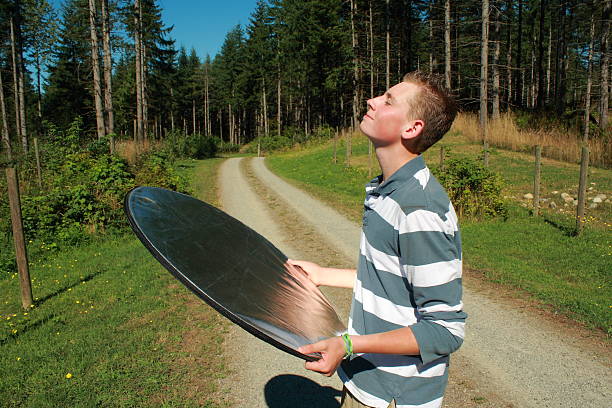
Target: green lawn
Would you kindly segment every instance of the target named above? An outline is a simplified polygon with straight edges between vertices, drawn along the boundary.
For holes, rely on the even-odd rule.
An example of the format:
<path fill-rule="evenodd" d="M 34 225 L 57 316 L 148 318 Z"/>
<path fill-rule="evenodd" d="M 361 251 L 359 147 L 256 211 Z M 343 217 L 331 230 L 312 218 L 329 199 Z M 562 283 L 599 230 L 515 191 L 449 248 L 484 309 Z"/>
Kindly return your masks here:
<path fill-rule="evenodd" d="M 55 407 L 125 406 L 224 406 L 218 394 L 216 379 L 228 373 L 222 358 L 222 340 L 227 327 L 225 320 L 195 297 L 158 264 L 137 239 L 131 234 L 98 238 L 80 247 L 66 249 L 39 259 L 31 259 L 31 274 L 36 305 L 31 310 L 21 311 L 17 276 L 0 277 L 0 400 L 2 406 Z M 183 163 L 182 172 L 195 174 L 195 191 L 214 192 L 214 181 L 218 160 Z M 48 247 L 50 243 L 33 242 L 29 245 Z"/>
<path fill-rule="evenodd" d="M 461 220 L 465 263 L 467 267 L 481 272 L 486 279 L 502 284 L 512 290 L 519 290 L 590 327 L 601 329 L 608 334 L 612 335 L 612 278 L 609 271 L 612 260 L 612 219 L 609 204 L 587 212 L 588 220 L 583 236 L 572 237 L 574 206 L 559 212 L 544 208 L 542 217 L 533 218 L 521 197 L 531 190 L 533 161 L 529 154 L 495 150 L 491 156 L 491 168 L 503 176 L 507 184 L 504 194 L 508 198 L 509 216 L 507 220 L 497 219 L 483 221 Z M 360 221 L 363 202 L 363 186 L 368 179 L 367 141 L 362 136 L 353 140 L 352 168 L 344 165 L 344 145 L 338 146 L 338 163 L 333 163 L 333 143 L 287 152 L 269 157 L 267 163 L 274 171 L 333 205 L 355 221 Z M 545 160 L 543 172 L 544 196 L 553 198 L 552 190 L 567 191 L 578 181 L 578 165 Z M 443 141 L 454 157 L 477 157 L 481 147 L 464 141 L 459 135 L 452 135 Z M 595 183 L 596 190 L 610 195 L 612 188 L 612 170 L 592 169 L 590 181 Z M 439 148 L 435 147 L 425 155 L 430 166 L 439 163 Z"/>

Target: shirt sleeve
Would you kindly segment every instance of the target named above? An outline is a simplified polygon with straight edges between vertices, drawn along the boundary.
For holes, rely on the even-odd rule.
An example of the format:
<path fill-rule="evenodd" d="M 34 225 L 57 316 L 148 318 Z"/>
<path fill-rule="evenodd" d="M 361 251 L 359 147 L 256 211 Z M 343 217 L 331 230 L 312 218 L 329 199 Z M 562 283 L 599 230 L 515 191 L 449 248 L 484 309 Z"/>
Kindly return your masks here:
<path fill-rule="evenodd" d="M 459 348 L 464 338 L 466 314 L 463 310 L 462 295 L 462 267 L 460 234 L 458 228 L 449 231 L 448 222 L 441 219 L 439 215 L 422 209 L 419 213 L 421 227 L 399 234 L 399 243 L 401 267 L 410 284 L 414 303 L 416 307 L 417 323 L 410 326 L 418 344 L 422 361 L 425 364 L 450 354 Z"/>

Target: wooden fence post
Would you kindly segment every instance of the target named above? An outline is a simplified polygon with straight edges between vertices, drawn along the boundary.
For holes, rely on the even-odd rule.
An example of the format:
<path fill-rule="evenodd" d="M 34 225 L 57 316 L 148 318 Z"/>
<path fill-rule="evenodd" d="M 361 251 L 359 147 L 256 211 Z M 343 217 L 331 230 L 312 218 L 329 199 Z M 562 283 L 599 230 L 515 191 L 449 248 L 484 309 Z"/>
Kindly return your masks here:
<path fill-rule="evenodd" d="M 38 145 L 38 138 L 34 138 L 34 143 L 35 153 L 37 168 L 37 174 L 38 184 L 39 188 L 42 188 L 42 177 L 41 170 L 40 157 Z"/>
<path fill-rule="evenodd" d="M 32 294 L 27 253 L 23 231 L 22 218 L 20 204 L 19 190 L 17 174 L 14 167 L 6 168 L 7 182 L 12 225 L 14 243 L 20 283 L 22 307 L 27 310 L 32 304 Z"/>
<path fill-rule="evenodd" d="M 352 134 L 352 130 L 348 129 L 350 130 L 345 134 L 346 136 L 346 142 L 345 140 L 346 146 L 346 167 L 350 167 L 351 156 L 352 150 L 351 142 Z"/>
<path fill-rule="evenodd" d="M 336 130 L 336 132 L 334 136 L 333 153 L 333 163 L 336 164 L 337 162 L 337 150 L 338 134 L 338 130 Z"/>
<path fill-rule="evenodd" d="M 535 165 L 534 182 L 533 205 L 533 216 L 539 216 L 540 198 L 540 193 L 541 171 L 541 145 L 535 145 Z"/>
<path fill-rule="evenodd" d="M 587 146 L 583 144 L 581 154 L 580 174 L 579 183 L 578 199 L 576 221 L 576 235 L 580 235 L 583 229 L 584 223 L 584 212 L 586 193 L 587 175 L 588 171 L 589 159 L 589 150 Z"/>
<path fill-rule="evenodd" d="M 373 150 L 374 152 L 373 144 L 371 140 L 368 140 L 368 176 L 370 180 L 373 176 Z"/>

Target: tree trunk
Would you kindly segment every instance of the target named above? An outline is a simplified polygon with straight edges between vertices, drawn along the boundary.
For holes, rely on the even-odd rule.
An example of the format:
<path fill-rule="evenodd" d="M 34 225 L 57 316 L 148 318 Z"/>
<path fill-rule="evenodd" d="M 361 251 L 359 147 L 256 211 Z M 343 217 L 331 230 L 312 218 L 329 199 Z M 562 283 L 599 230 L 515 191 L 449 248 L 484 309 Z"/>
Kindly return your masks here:
<path fill-rule="evenodd" d="M 373 24 L 372 0 L 368 1 L 369 7 L 369 34 L 370 42 L 369 40 L 370 62 L 370 98 L 374 98 L 374 47 Z M 373 169 L 373 145 L 371 139 L 368 142 L 368 177 L 371 178 Z M 334 150 L 334 163 L 336 162 L 335 157 L 335 150 Z M 334 149 L 335 149 L 335 144 L 334 145 Z"/>
<path fill-rule="evenodd" d="M 549 37 L 547 53 L 547 58 L 546 81 L 546 97 L 544 102 L 545 106 L 550 104 L 551 74 L 551 63 L 552 41 L 552 23 L 549 27 Z"/>
<path fill-rule="evenodd" d="M 266 93 L 265 78 L 262 77 L 262 93 L 263 115 L 263 119 L 264 133 L 267 138 L 269 131 L 268 127 L 267 110 L 267 102 Z"/>
<path fill-rule="evenodd" d="M 557 109 L 557 114 L 562 115 L 565 110 L 566 99 L 567 73 L 569 65 L 569 59 L 567 55 L 568 44 L 567 31 L 567 26 L 572 27 L 572 13 L 571 4 L 567 1 L 561 1 L 561 27 L 562 32 L 561 41 L 562 42 L 560 55 L 559 55 L 558 86 L 558 92 L 557 92 L 555 105 Z"/>
<path fill-rule="evenodd" d="M 587 66 L 587 82 L 585 102 L 584 129 L 582 143 L 582 154 L 580 170 L 577 213 L 576 222 L 576 228 L 577 234 L 581 233 L 584 222 L 584 210 L 586 195 L 586 189 L 588 172 L 589 158 L 588 142 L 589 134 L 590 110 L 590 105 L 592 81 L 592 66 L 595 31 L 595 15 L 591 13 L 590 34 L 590 39 Z"/>
<path fill-rule="evenodd" d="M 595 31 L 595 19 L 594 14 L 591 15 L 590 34 L 590 39 L 588 56 L 587 65 L 587 82 L 585 102 L 584 128 L 583 137 L 583 142 L 586 146 L 589 136 L 590 108 L 591 106 L 591 97 L 593 61 L 593 54 Z"/>
<path fill-rule="evenodd" d="M 37 50 L 35 57 L 35 62 L 37 73 L 37 107 L 38 121 L 39 127 L 42 123 L 42 105 L 41 100 L 42 102 L 41 81 L 41 69 L 42 69 L 39 52 Z"/>
<path fill-rule="evenodd" d="M 19 107 L 20 111 L 19 114 L 20 124 L 19 122 L 22 144 L 25 153 L 28 151 L 28 143 L 26 123 L 25 91 L 25 67 L 23 55 L 23 40 L 21 30 L 21 12 L 19 6 L 19 1 L 17 1 L 17 19 L 15 23 L 15 35 L 16 57 L 18 81 L 19 93 Z"/>
<path fill-rule="evenodd" d="M 609 87 L 609 59 L 608 46 L 610 26 L 610 13 L 612 0 L 605 0 L 602 16 L 603 25 L 601 35 L 601 65 L 600 74 L 601 78 L 600 93 L 600 102 L 599 106 L 600 118 L 600 127 L 604 132 L 608 126 Z"/>
<path fill-rule="evenodd" d="M 210 126 L 209 103 L 209 89 L 208 66 L 208 61 L 205 65 L 204 89 L 204 127 L 206 136 L 210 136 L 211 132 Z"/>
<path fill-rule="evenodd" d="M 140 18 L 139 10 L 140 8 L 140 0 L 135 0 L 134 5 L 135 10 L 134 14 L 135 24 L 135 39 L 134 43 L 135 47 L 135 62 L 136 84 L 136 93 L 137 125 L 136 140 L 140 143 L 143 139 L 143 100 L 142 89 L 141 50 Z"/>
<path fill-rule="evenodd" d="M 196 107 L 195 100 L 196 99 L 192 98 L 192 131 L 194 135 L 196 132 Z"/>
<path fill-rule="evenodd" d="M 369 34 L 370 42 L 369 40 L 370 66 L 370 98 L 374 98 L 374 47 L 373 24 L 372 0 L 368 1 L 369 7 Z"/>
<path fill-rule="evenodd" d="M 173 133 L 175 129 L 174 110 L 174 94 L 172 86 L 170 89 L 171 103 L 170 115 L 171 123 L 171 130 Z"/>
<path fill-rule="evenodd" d="M 435 60 L 434 51 L 435 46 L 433 46 L 435 39 L 434 40 L 433 23 L 433 11 L 434 3 L 432 0 L 429 4 L 429 72 L 431 75 L 434 71 L 434 66 L 437 65 L 437 61 Z"/>
<path fill-rule="evenodd" d="M 234 144 L 234 135 L 233 122 L 233 114 L 231 104 L 228 104 L 228 122 L 229 136 L 229 140 L 230 144 Z"/>
<path fill-rule="evenodd" d="M 358 56 L 357 58 L 358 51 L 357 36 L 355 26 L 355 16 L 357 12 L 355 0 L 351 0 L 351 29 L 352 39 L 353 61 L 353 113 L 352 128 L 354 132 L 358 125 L 358 115 L 359 93 L 358 89 L 359 85 Z"/>
<path fill-rule="evenodd" d="M 446 86 L 449 90 L 452 89 L 451 76 L 451 23 L 450 19 L 451 13 L 451 4 L 450 0 L 445 0 L 445 35 L 444 33 L 445 41 L 445 80 Z"/>
<path fill-rule="evenodd" d="M 531 42 L 531 53 L 530 76 L 529 94 L 528 101 L 528 106 L 531 108 L 536 108 L 536 103 L 538 86 L 537 67 L 536 65 L 538 62 L 536 55 L 536 47 L 540 47 L 537 44 L 537 40 L 535 28 L 535 15 L 530 18 L 529 24 L 531 28 L 530 32 Z"/>
<path fill-rule="evenodd" d="M 522 16 L 523 0 L 518 0 L 518 20 L 517 43 L 516 73 L 517 76 L 514 82 L 518 85 L 522 80 L 523 76 L 522 61 L 522 38 L 523 34 L 522 29 Z M 524 86 L 519 87 L 517 86 L 516 88 L 515 105 L 522 106 L 522 98 L 523 90 Z"/>
<path fill-rule="evenodd" d="M 498 119 L 500 116 L 500 82 L 499 59 L 501 50 L 500 49 L 500 39 L 501 33 L 500 29 L 501 21 L 500 23 L 501 15 L 498 8 L 496 8 L 495 17 L 495 44 L 493 66 L 493 74 L 492 72 L 493 80 L 492 95 L 493 99 L 492 104 L 492 119 Z"/>
<path fill-rule="evenodd" d="M 18 139 L 21 139 L 23 143 L 23 136 L 21 132 L 20 107 L 18 72 L 18 62 L 16 48 L 16 41 L 15 36 L 14 21 L 11 16 L 10 21 L 11 47 L 13 79 L 13 85 L 15 120 L 15 129 Z M 24 145 L 22 145 L 24 152 L 27 152 L 27 143 Z"/>
<path fill-rule="evenodd" d="M 106 114 L 105 124 L 106 126 L 106 133 L 109 134 L 114 133 L 114 113 L 112 99 L 112 57 L 110 43 L 110 33 L 111 29 L 110 16 L 110 12 L 108 8 L 108 0 L 101 0 L 102 25 L 103 37 L 103 47 L 104 57 L 103 61 L 104 65 L 104 80 L 105 84 L 104 89 L 104 102 Z"/>
<path fill-rule="evenodd" d="M 538 73 L 537 78 L 537 94 L 536 107 L 541 110 L 544 106 L 544 71 L 543 67 L 544 51 L 544 30 L 545 8 L 545 4 L 546 0 L 540 0 L 540 6 L 539 35 L 538 48 L 537 69 Z"/>
<path fill-rule="evenodd" d="M 143 20 L 142 3 L 139 2 L 139 20 L 141 36 L 140 41 L 141 39 L 141 63 L 140 65 L 141 69 L 142 103 L 143 125 L 143 135 L 146 141 L 148 137 L 148 107 L 147 84 L 147 73 L 148 75 L 147 59 L 146 55 L 147 49 L 146 45 L 143 40 L 144 31 L 143 26 Z"/>
<path fill-rule="evenodd" d="M 484 161 L 485 165 L 488 165 L 488 97 L 487 91 L 488 87 L 488 52 L 489 30 L 489 0 L 482 0 L 482 27 L 481 50 L 481 67 L 480 90 L 480 125 L 484 151 Z"/>
<path fill-rule="evenodd" d="M 89 15 L 90 29 L 91 49 L 92 63 L 94 100 L 95 104 L 96 115 L 97 133 L 98 139 L 104 138 L 105 133 L 104 114 L 103 110 L 101 84 L 99 66 L 99 53 L 97 35 L 95 16 L 96 16 L 95 0 L 89 0 Z"/>
<path fill-rule="evenodd" d="M 281 134 L 282 128 L 281 130 L 282 125 L 281 121 L 282 117 L 281 104 L 281 83 L 280 65 L 278 66 L 277 93 L 277 132 L 279 137 Z"/>
<path fill-rule="evenodd" d="M 507 65 L 506 69 L 507 83 L 507 88 L 505 96 L 506 104 L 506 109 L 510 110 L 511 103 L 513 102 L 513 86 L 512 53 L 512 37 L 513 15 L 513 10 L 512 6 L 513 0 L 506 0 L 507 24 L 507 34 L 506 39 L 507 47 L 507 56 L 506 61 Z"/>
<path fill-rule="evenodd" d="M 8 121 L 5 104 L 3 83 L 0 69 L 0 111 L 2 122 L 2 140 L 7 150 L 7 155 L 9 160 L 12 160 L 12 148 L 10 143 L 10 139 L 8 127 Z"/>
<path fill-rule="evenodd" d="M 413 60 L 414 56 L 413 49 L 413 43 L 412 39 L 413 35 L 412 14 L 412 0 L 407 0 L 405 5 L 406 15 L 405 23 L 406 29 L 406 39 L 407 49 L 405 50 L 406 60 L 406 64 L 404 69 L 407 71 L 412 71 L 413 67 Z M 398 73 L 398 77 L 400 77 L 401 73 Z M 398 54 L 400 51 L 398 48 Z"/>
<path fill-rule="evenodd" d="M 390 87 L 390 19 L 389 4 L 389 0 L 386 0 L 386 45 L 386 89 L 388 90 Z M 353 1 L 351 0 L 351 6 Z"/>

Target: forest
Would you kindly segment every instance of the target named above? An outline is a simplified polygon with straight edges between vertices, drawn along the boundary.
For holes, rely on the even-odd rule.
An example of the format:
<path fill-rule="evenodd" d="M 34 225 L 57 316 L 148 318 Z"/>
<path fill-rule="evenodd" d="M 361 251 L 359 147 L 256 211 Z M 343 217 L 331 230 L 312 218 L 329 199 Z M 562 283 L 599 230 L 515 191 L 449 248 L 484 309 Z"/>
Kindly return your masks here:
<path fill-rule="evenodd" d="M 116 140 L 149 141 L 163 139 L 169 134 L 196 134 L 211 136 L 231 150 L 262 136 L 277 144 L 303 140 L 318 129 L 352 127 L 366 108 L 365 100 L 400 80 L 404 73 L 414 70 L 439 73 L 456 96 L 463 111 L 480 113 L 480 124 L 512 111 L 522 126 L 561 129 L 571 138 L 600 139 L 609 150 L 608 106 L 610 90 L 609 51 L 610 1 L 556 0 L 430 0 L 311 0 L 259 0 L 247 26 L 237 26 L 227 33 L 219 54 L 200 56 L 192 49 L 178 48 L 155 0 L 67 0 L 57 10 L 46 0 L 0 0 L 0 98 L 4 157 L 28 152 L 35 137 L 45 141 L 52 128 L 67 129 L 79 116 L 87 139 L 94 140 L 111 136 Z M 609 153 L 600 163 L 610 165 Z"/>

